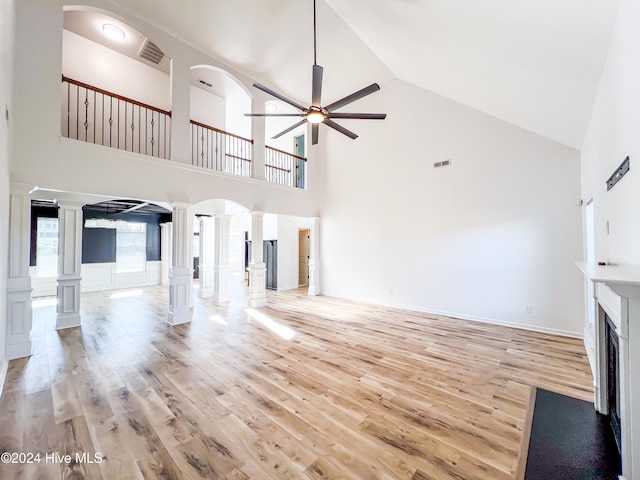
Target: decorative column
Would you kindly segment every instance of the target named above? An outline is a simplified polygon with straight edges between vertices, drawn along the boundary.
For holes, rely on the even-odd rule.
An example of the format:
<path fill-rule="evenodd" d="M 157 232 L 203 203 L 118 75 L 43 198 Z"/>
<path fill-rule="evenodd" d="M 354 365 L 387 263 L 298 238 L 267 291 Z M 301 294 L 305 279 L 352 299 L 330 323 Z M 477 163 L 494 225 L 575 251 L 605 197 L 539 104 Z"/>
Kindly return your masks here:
<path fill-rule="evenodd" d="M 205 298 L 214 296 L 214 247 L 217 248 L 214 233 L 214 222 L 213 218 L 206 216 L 199 217 L 200 229 L 199 256 L 200 260 L 199 265 L 199 288 L 198 293 L 200 297 Z"/>
<path fill-rule="evenodd" d="M 215 302 L 220 303 L 229 301 L 230 297 L 229 290 L 229 247 L 230 225 L 230 215 L 222 214 L 216 214 L 214 218 L 215 224 L 215 252 L 213 270 L 214 282 L 214 288 L 213 297 Z"/>
<path fill-rule="evenodd" d="M 31 332 L 32 328 L 31 279 L 29 274 L 31 221 L 31 202 L 28 186 L 12 184 L 9 202 L 9 242 L 8 249 L 9 257 L 7 287 L 6 346 L 6 355 L 9 360 L 28 356 L 32 354 Z"/>
<path fill-rule="evenodd" d="M 251 117 L 251 128 L 253 143 L 252 172 L 252 177 L 261 180 L 265 180 L 265 117 Z M 252 100 L 252 113 L 265 113 L 265 103 L 267 99 L 266 95 L 261 92 L 254 92 L 254 96 Z"/>
<path fill-rule="evenodd" d="M 189 204 L 176 201 L 172 206 L 172 265 L 169 275 L 170 301 L 168 320 L 169 325 L 178 325 L 191 321 L 190 297 L 192 296 L 192 264 L 193 260 L 190 256 L 192 239 L 192 217 L 188 211 Z"/>
<path fill-rule="evenodd" d="M 170 74 L 171 100 L 171 160 L 189 164 L 192 164 L 191 154 L 190 113 L 190 64 L 185 60 L 175 56 L 171 61 Z"/>
<path fill-rule="evenodd" d="M 172 222 L 168 222 L 160 224 L 161 230 L 161 284 L 166 286 L 169 285 L 169 275 L 172 264 Z"/>
<path fill-rule="evenodd" d="M 81 326 L 80 305 L 81 281 L 82 239 L 83 214 L 82 210 L 83 202 L 67 200 L 57 200 L 59 208 L 58 213 L 59 225 L 58 248 L 57 308 L 56 329 L 76 327 Z"/>
<path fill-rule="evenodd" d="M 310 245 L 309 268 L 309 280 L 308 295 L 321 295 L 320 268 L 320 217 L 315 217 L 311 219 L 310 226 Z"/>
<path fill-rule="evenodd" d="M 266 266 L 263 260 L 263 220 L 264 212 L 252 212 L 251 255 L 251 260 L 249 266 L 249 307 L 255 307 L 266 306 Z"/>

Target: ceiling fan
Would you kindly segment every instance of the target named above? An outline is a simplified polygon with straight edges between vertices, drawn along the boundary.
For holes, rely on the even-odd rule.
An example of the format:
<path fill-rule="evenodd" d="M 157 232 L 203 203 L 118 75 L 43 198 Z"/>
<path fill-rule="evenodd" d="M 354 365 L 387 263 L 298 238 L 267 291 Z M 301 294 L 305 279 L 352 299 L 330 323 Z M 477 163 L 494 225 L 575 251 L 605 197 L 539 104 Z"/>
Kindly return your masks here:
<path fill-rule="evenodd" d="M 323 68 L 317 64 L 316 57 L 316 0 L 313 0 L 313 9 L 314 60 L 312 76 L 312 104 L 308 108 L 258 83 L 253 83 L 254 87 L 298 109 L 302 113 L 249 113 L 244 116 L 285 117 L 304 117 L 299 122 L 273 136 L 273 140 L 308 122 L 312 124 L 312 145 L 318 144 L 319 123 L 322 123 L 353 139 L 357 139 L 358 135 L 336 123 L 332 119 L 371 119 L 382 120 L 386 118 L 386 114 L 358 113 L 350 113 L 336 112 L 336 110 L 379 90 L 380 86 L 376 82 L 326 106 L 321 106 L 321 96 L 323 72 Z"/>

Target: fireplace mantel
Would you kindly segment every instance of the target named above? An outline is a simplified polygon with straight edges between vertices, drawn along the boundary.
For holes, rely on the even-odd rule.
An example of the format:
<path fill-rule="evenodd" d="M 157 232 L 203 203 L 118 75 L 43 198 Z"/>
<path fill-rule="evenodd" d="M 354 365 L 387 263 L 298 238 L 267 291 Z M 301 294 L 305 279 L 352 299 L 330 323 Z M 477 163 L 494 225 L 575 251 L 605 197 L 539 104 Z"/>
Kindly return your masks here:
<path fill-rule="evenodd" d="M 597 315 L 595 327 L 595 337 L 596 358 L 594 374 L 595 398 L 595 408 L 602 413 L 608 413 L 606 393 L 606 354 L 604 320 L 604 311 L 614 320 L 620 344 L 619 352 L 621 420 L 622 480 L 640 480 L 640 267 L 615 265 L 600 265 L 592 263 L 577 262 L 576 264 L 590 281 L 596 285 L 594 298 L 588 300 L 595 302 Z M 601 284 L 609 288 L 600 288 Z M 612 303 L 611 298 L 617 299 Z"/>

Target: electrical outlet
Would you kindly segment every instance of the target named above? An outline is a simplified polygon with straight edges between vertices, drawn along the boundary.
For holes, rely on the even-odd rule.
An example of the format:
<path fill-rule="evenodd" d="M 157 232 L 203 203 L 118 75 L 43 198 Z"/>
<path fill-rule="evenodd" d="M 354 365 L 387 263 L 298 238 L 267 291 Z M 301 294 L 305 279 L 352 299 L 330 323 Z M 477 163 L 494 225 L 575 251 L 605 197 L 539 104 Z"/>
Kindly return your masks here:
<path fill-rule="evenodd" d="M 525 314 L 526 313 L 533 313 L 533 306 L 528 304 L 524 307 Z"/>

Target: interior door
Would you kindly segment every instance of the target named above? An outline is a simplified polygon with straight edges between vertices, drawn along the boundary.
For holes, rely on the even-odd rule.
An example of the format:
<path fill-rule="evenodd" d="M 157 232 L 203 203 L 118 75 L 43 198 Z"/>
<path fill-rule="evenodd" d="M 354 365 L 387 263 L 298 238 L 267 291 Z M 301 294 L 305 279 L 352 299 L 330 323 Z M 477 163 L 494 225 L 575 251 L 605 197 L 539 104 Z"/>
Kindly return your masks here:
<path fill-rule="evenodd" d="M 296 170 L 295 187 L 305 189 L 305 172 L 306 162 L 300 159 L 296 159 Z M 294 136 L 294 153 L 299 157 L 305 157 L 305 135 Z"/>
<path fill-rule="evenodd" d="M 308 264 L 309 260 L 309 230 L 299 230 L 299 257 L 298 261 L 299 269 L 299 283 L 299 287 L 308 286 L 309 282 L 309 268 Z"/>

